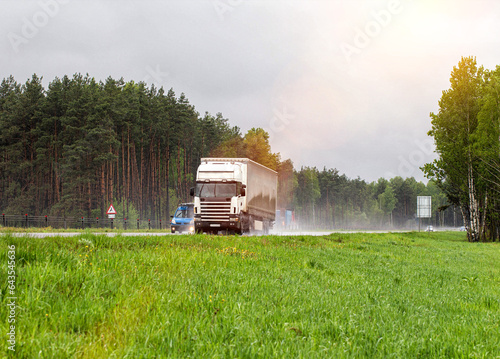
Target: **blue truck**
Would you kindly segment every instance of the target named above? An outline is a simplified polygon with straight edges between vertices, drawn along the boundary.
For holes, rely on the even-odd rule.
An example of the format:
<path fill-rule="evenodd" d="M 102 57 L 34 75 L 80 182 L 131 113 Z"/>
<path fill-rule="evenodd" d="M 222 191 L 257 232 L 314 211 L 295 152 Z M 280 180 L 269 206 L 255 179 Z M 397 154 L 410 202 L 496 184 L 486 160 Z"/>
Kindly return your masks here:
<path fill-rule="evenodd" d="M 194 203 L 181 203 L 178 207 L 174 215 L 175 216 L 171 216 L 171 233 L 176 233 L 176 232 L 180 233 L 185 232 L 190 233 L 194 233 L 195 229 L 194 222 Z"/>

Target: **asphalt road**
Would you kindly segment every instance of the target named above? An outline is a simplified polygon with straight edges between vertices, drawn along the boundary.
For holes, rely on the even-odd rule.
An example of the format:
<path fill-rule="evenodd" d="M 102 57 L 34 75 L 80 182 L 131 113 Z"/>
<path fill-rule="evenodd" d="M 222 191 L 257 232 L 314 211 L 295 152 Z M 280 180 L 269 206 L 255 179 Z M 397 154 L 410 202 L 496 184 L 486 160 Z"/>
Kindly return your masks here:
<path fill-rule="evenodd" d="M 338 231 L 333 230 L 329 231 L 271 231 L 269 235 L 288 236 L 325 236 L 334 233 L 389 233 L 391 232 L 396 233 L 411 232 L 407 230 L 378 230 L 374 231 L 356 230 L 352 230 Z M 26 236 L 36 238 L 63 237 L 70 237 L 79 236 L 87 232 L 19 232 L 11 234 L 15 236 Z M 109 237 L 113 237 L 118 235 L 127 236 L 161 236 L 180 235 L 179 233 L 171 234 L 173 233 L 159 232 L 91 232 L 91 234 L 101 235 L 105 235 Z M 257 236 L 261 234 L 253 234 Z M 0 233 L 1 235 L 6 233 Z"/>

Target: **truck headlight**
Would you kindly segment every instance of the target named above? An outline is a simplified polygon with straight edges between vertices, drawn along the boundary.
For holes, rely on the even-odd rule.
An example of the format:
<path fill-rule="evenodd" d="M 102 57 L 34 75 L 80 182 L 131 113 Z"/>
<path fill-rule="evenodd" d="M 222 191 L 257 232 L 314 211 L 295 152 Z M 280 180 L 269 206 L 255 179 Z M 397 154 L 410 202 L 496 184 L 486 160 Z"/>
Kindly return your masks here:
<path fill-rule="evenodd" d="M 236 216 L 236 218 L 229 218 L 230 221 L 237 222 L 239 220 Z"/>

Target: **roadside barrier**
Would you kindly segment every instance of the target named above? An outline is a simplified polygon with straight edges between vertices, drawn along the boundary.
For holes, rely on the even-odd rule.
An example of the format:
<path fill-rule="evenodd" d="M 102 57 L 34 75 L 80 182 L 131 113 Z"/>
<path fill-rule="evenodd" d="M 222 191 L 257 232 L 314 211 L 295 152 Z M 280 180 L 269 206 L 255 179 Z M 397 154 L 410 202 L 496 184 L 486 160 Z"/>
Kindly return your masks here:
<path fill-rule="evenodd" d="M 27 214 L 21 215 L 11 215 L 2 213 L 0 224 L 4 227 L 40 228 L 49 227 L 63 229 L 75 229 L 98 228 L 122 229 L 126 230 L 141 229 L 169 229 L 169 221 L 145 219 L 137 219 L 134 221 L 124 217 L 111 219 L 110 218 L 86 217 L 83 216 L 78 218 L 72 217 L 42 216 L 36 216 Z"/>

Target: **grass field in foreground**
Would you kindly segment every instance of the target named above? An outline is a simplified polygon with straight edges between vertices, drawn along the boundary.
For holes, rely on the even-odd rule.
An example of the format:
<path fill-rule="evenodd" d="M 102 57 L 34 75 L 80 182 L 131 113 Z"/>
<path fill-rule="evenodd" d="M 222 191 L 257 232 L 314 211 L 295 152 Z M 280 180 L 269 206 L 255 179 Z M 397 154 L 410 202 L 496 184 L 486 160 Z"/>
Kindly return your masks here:
<path fill-rule="evenodd" d="M 7 280 L 8 244 L 16 247 L 16 358 L 142 358 L 165 357 L 218 358 L 226 357 L 339 358 L 345 357 L 448 358 L 500 358 L 500 244 L 468 244 L 463 233 L 443 233 L 335 234 L 328 236 L 264 237 L 180 236 L 148 237 L 110 237 L 88 233 L 77 237 L 38 239 L 0 235 L 0 279 L 2 295 L 0 332 L 8 333 Z M 9 355 L 7 335 L 0 345 L 0 358 Z"/>

